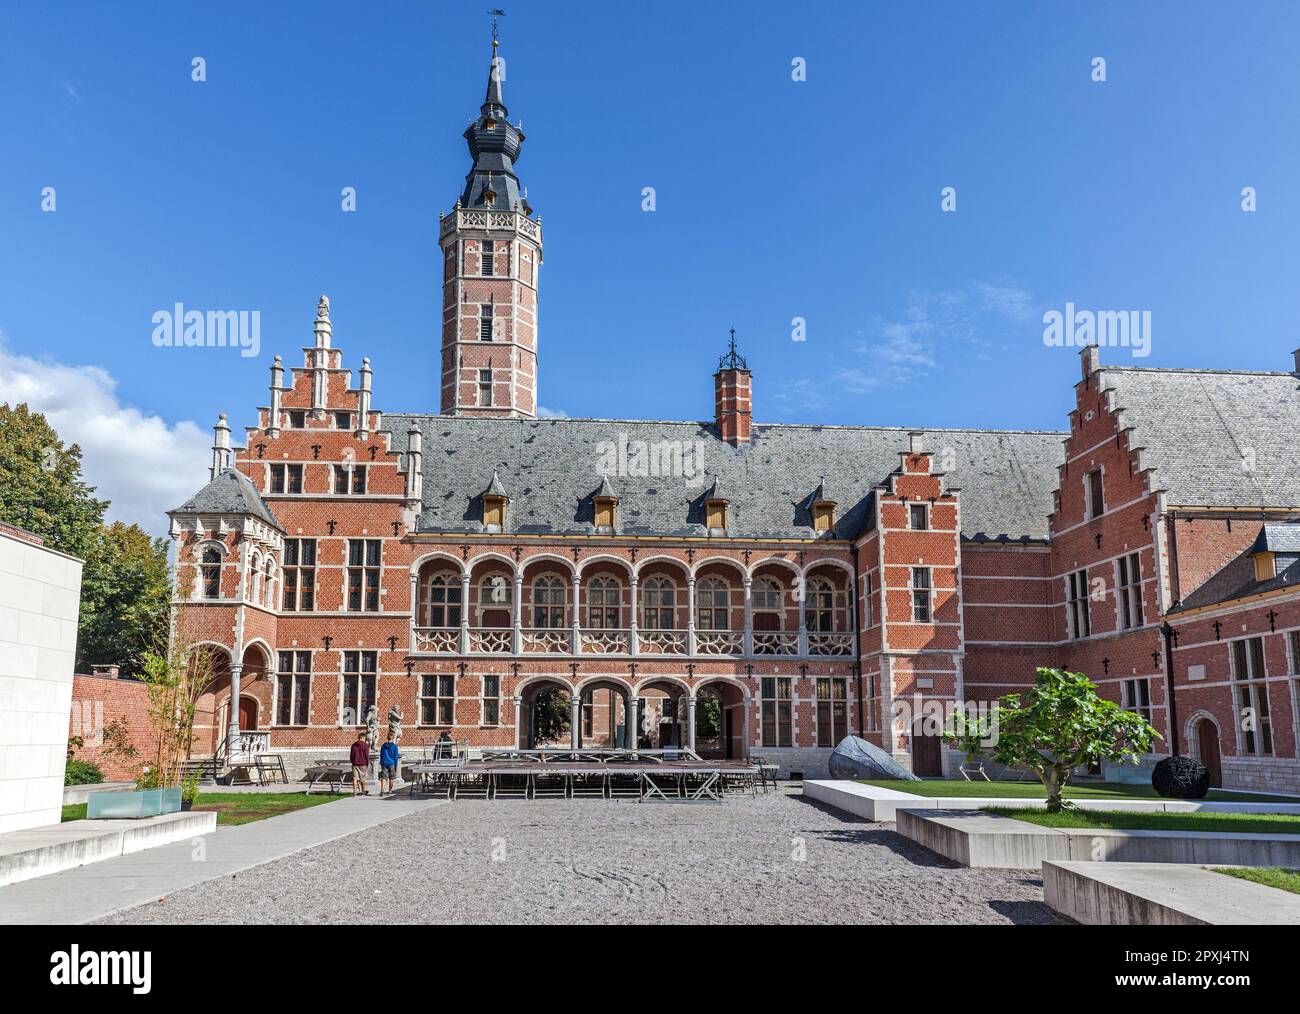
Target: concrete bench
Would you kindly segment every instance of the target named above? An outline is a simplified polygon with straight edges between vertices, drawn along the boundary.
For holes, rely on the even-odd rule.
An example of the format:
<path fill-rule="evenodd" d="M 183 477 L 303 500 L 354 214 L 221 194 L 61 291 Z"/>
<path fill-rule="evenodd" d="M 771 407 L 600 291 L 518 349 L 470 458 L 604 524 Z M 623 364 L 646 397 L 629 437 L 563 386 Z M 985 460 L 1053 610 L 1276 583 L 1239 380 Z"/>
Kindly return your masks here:
<path fill-rule="evenodd" d="M 1074 860 L 1098 862 L 1183 863 L 1259 866 L 1300 867 L 1300 834 L 1280 835 L 1187 831 L 1051 828 L 997 814 L 959 810 L 898 810 L 897 829 L 900 834 L 964 866 L 1037 870 L 1045 860 Z"/>
<path fill-rule="evenodd" d="M 1198 865 L 1132 863 L 1102 863 L 1050 860 L 1042 864 L 1045 902 L 1054 910 L 1086 925 L 1300 925 L 1300 896 L 1220 873 Z"/>

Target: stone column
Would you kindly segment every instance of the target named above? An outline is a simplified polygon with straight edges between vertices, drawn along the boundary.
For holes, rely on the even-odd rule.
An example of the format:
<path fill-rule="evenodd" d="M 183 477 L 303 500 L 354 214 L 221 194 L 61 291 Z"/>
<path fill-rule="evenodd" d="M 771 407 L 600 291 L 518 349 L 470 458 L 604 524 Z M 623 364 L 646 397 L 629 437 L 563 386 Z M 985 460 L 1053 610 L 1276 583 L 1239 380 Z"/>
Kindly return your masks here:
<path fill-rule="evenodd" d="M 522 600 L 523 578 L 522 573 L 517 573 L 514 578 L 514 595 L 512 603 L 512 654 L 521 655 L 523 650 L 522 629 Z"/>
<path fill-rule="evenodd" d="M 575 655 L 581 651 L 580 630 L 580 599 L 581 579 L 580 575 L 575 573 L 572 578 L 572 651 Z"/>
<path fill-rule="evenodd" d="M 687 626 L 687 654 L 693 657 L 696 653 L 696 610 L 695 581 L 694 577 L 688 577 L 687 584 L 688 601 L 687 606 L 688 621 Z"/>
<path fill-rule="evenodd" d="M 746 577 L 743 583 L 744 621 L 743 654 L 751 657 L 754 653 L 752 595 L 752 578 Z"/>
<path fill-rule="evenodd" d="M 638 578 L 634 572 L 630 579 L 630 602 L 629 649 L 631 655 L 639 654 L 638 603 Z"/>
<path fill-rule="evenodd" d="M 242 664 L 230 664 L 230 701 L 228 721 L 227 750 L 227 762 L 238 749 L 238 743 L 241 733 L 239 723 L 240 682 L 242 670 Z"/>
<path fill-rule="evenodd" d="M 625 749 L 637 750 L 639 741 L 639 722 L 637 700 L 634 695 L 628 694 L 626 705 L 625 728 Z"/>
<path fill-rule="evenodd" d="M 697 700 L 695 696 L 691 695 L 685 697 L 686 707 L 686 723 L 687 727 L 686 746 L 690 751 L 695 752 L 696 748 L 696 706 Z"/>
<path fill-rule="evenodd" d="M 571 716 L 571 749 L 577 751 L 580 747 L 581 696 L 578 691 L 572 689 L 570 702 Z"/>
<path fill-rule="evenodd" d="M 805 593 L 805 599 L 798 601 L 799 614 L 798 641 L 798 651 L 800 656 L 807 656 L 809 647 L 808 638 L 808 633 L 806 623 L 806 590 Z"/>
<path fill-rule="evenodd" d="M 414 651 L 416 647 L 416 629 L 419 624 L 418 609 L 418 574 L 412 572 L 410 584 L 410 604 L 409 651 Z"/>
<path fill-rule="evenodd" d="M 460 636 L 460 654 L 465 655 L 469 653 L 470 645 L 469 617 L 470 613 L 470 575 L 466 573 L 461 575 L 461 613 Z"/>

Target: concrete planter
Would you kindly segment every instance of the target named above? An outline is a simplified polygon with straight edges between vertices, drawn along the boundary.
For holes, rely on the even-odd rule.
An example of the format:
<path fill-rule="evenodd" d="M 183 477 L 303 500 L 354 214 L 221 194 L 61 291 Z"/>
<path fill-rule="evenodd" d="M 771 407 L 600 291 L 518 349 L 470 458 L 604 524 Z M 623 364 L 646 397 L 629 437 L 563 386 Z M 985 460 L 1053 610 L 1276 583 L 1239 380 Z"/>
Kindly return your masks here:
<path fill-rule="evenodd" d="M 137 819 L 157 816 L 181 811 L 181 788 L 175 787 L 129 792 L 92 792 L 88 797 L 87 819 Z"/>

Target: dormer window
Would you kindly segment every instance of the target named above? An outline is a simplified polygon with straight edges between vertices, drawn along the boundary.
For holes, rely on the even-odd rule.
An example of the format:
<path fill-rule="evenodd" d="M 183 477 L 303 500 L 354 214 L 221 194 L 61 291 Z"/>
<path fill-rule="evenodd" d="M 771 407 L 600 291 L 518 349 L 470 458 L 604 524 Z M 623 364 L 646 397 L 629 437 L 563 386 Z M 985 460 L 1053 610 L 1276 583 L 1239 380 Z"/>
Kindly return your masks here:
<path fill-rule="evenodd" d="M 925 504 L 912 504 L 909 508 L 909 513 L 910 529 L 919 531 L 928 530 L 929 526 L 928 512 Z"/>
<path fill-rule="evenodd" d="M 705 501 L 706 525 L 710 533 L 725 534 L 728 520 L 728 500 L 719 498 L 711 498 Z"/>
<path fill-rule="evenodd" d="M 832 532 L 834 528 L 836 502 L 830 497 L 826 478 L 824 475 L 819 484 L 807 502 L 813 528 L 815 532 L 822 533 Z"/>
<path fill-rule="evenodd" d="M 491 533 L 504 531 L 508 501 L 508 495 L 495 469 L 487 489 L 482 493 L 482 518 L 485 530 Z"/>
<path fill-rule="evenodd" d="M 814 530 L 818 532 L 830 532 L 834 529 L 835 517 L 835 501 L 819 500 L 810 505 Z"/>
<path fill-rule="evenodd" d="M 1255 580 L 1260 581 L 1270 580 L 1276 576 L 1276 562 L 1274 554 L 1269 552 L 1254 553 Z"/>
<path fill-rule="evenodd" d="M 490 532 L 500 532 L 504 530 L 507 501 L 505 496 L 485 495 L 483 499 L 483 522 L 486 529 Z"/>
<path fill-rule="evenodd" d="M 603 496 L 594 498 L 594 519 L 596 530 L 604 532 L 612 532 L 616 524 L 617 498 L 609 496 Z"/>
<path fill-rule="evenodd" d="M 599 486 L 592 496 L 593 514 L 593 524 L 596 531 L 602 534 L 613 534 L 617 521 L 617 510 L 618 498 L 615 490 L 609 480 L 607 475 L 602 475 L 601 482 Z"/>

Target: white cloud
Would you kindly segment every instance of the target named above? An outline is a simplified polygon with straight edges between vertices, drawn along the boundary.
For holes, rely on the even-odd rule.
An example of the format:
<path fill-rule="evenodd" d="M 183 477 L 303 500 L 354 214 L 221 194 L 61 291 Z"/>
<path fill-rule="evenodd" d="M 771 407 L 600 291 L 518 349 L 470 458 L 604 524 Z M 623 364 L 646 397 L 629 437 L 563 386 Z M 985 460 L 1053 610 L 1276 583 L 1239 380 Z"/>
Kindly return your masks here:
<path fill-rule="evenodd" d="M 789 383 L 775 396 L 779 403 L 822 409 L 837 398 L 858 396 L 883 388 L 898 388 L 909 384 L 917 378 L 943 369 L 943 363 L 954 358 L 944 353 L 959 347 L 963 350 L 959 362 L 1008 350 L 1001 337 L 1009 325 L 1019 325 L 1035 316 L 1033 295 L 1011 281 L 979 281 L 963 289 L 937 293 L 910 293 L 902 311 L 892 318 L 877 317 L 868 328 L 841 344 L 840 363 L 823 379 L 800 378 Z"/>
<path fill-rule="evenodd" d="M 562 410 L 549 408 L 544 406 L 538 405 L 537 410 L 537 414 L 539 418 L 557 418 L 562 419 L 569 418 L 568 413 Z"/>
<path fill-rule="evenodd" d="M 111 500 L 107 519 L 138 523 L 154 535 L 164 534 L 168 526 L 164 512 L 179 505 L 207 481 L 211 436 L 189 420 L 170 425 L 157 415 L 148 415 L 117 400 L 115 379 L 100 367 L 67 365 L 13 354 L 5 345 L 0 331 L 0 402 L 11 404 L 26 402 L 32 410 L 43 413 L 64 442 L 81 446 L 83 478 L 97 489 L 97 496 Z"/>

